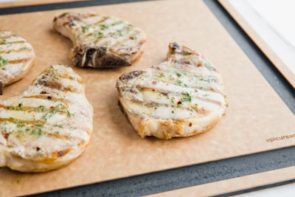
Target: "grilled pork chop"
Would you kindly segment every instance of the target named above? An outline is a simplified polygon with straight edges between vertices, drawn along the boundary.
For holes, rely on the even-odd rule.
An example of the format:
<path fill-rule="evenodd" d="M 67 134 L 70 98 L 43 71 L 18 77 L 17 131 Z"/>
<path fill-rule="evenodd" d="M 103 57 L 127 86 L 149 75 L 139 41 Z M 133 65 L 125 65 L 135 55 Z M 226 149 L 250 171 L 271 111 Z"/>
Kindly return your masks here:
<path fill-rule="evenodd" d="M 126 66 L 130 65 L 139 58 L 143 51 L 143 45 L 145 41 L 145 36 L 142 30 L 134 26 L 127 22 L 117 18 L 108 16 L 101 16 L 94 14 L 65 13 L 54 18 L 54 29 L 66 37 L 70 38 L 74 46 L 72 50 L 72 60 L 76 66 L 82 67 L 103 68 L 108 68 Z"/>
<path fill-rule="evenodd" d="M 22 95 L 10 98 L 6 100 L 0 101 L 0 167 L 8 167 L 14 170 L 25 172 L 41 172 L 55 169 L 67 164 L 79 156 L 84 150 L 89 141 L 90 135 L 92 131 L 92 108 L 86 99 L 81 79 L 71 68 L 60 65 L 54 65 L 45 70 Z"/>
<path fill-rule="evenodd" d="M 20 79 L 24 76 L 31 66 L 35 57 L 34 51 L 30 43 L 29 43 L 23 38 L 12 33 L 13 32 L 4 31 L 0 33 L 0 81 L 4 86 L 12 83 Z"/>
<path fill-rule="evenodd" d="M 135 71 L 122 75 L 117 82 L 117 87 L 119 94 L 119 102 L 128 118 L 135 129 L 141 137 L 150 136 L 154 136 L 161 139 L 169 139 L 173 137 L 183 137 L 190 136 L 207 131 L 215 125 L 225 112 L 226 105 L 225 98 L 223 91 L 223 83 L 220 75 L 216 70 L 214 66 L 207 61 L 201 55 L 186 47 L 172 42 L 169 46 L 168 58 L 165 62 L 142 71 Z"/>

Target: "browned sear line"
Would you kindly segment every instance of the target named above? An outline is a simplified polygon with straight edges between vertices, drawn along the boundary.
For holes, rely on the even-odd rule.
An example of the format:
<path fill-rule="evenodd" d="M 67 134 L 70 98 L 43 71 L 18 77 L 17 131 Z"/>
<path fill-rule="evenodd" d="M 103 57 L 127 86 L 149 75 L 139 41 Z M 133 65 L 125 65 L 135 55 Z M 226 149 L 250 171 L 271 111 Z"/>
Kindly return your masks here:
<path fill-rule="evenodd" d="M 12 118 L 0 118 L 0 122 L 6 122 L 4 121 L 16 123 L 31 124 L 35 125 L 38 124 L 44 124 L 45 122 L 41 120 L 23 120 Z"/>
<path fill-rule="evenodd" d="M 10 60 L 9 59 L 8 64 L 16 64 L 24 62 L 29 60 L 32 58 L 22 58 L 24 59 L 20 59 Z"/>

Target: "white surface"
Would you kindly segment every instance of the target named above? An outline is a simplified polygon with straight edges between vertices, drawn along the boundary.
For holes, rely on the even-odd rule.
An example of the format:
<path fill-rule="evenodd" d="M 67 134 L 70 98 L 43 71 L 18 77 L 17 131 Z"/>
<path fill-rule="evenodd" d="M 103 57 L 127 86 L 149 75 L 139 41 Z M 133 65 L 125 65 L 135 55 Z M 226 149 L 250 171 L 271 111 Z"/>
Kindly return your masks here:
<path fill-rule="evenodd" d="M 274 28 L 274 30 L 278 32 L 281 37 L 285 39 L 287 43 L 292 45 L 292 47 L 295 47 L 295 27 L 294 23 L 295 15 L 294 8 L 295 10 L 295 1 L 293 0 L 247 0 L 248 3 L 255 9 L 257 13 L 265 19 L 270 26 Z"/>
<path fill-rule="evenodd" d="M 295 184 L 287 184 L 289 185 L 285 185 L 277 187 L 267 189 L 258 191 L 245 194 L 239 195 L 236 197 L 265 197 L 279 197 L 277 196 L 284 197 L 294 197 L 295 195 Z"/>
<path fill-rule="evenodd" d="M 286 65 L 291 71 L 295 76 L 295 22 L 294 24 L 295 16 L 295 0 L 228 0 L 234 8 L 264 41 L 277 55 Z M 272 197 L 295 197 L 295 184 L 290 184 L 288 185 L 280 186 L 241 195 L 238 197 L 265 197 L 263 196 Z"/>
<path fill-rule="evenodd" d="M 295 0 L 229 0 L 229 1 L 233 7 L 265 42 L 271 49 L 282 61 L 289 69 L 295 76 L 295 27 L 294 23 L 295 15 Z"/>

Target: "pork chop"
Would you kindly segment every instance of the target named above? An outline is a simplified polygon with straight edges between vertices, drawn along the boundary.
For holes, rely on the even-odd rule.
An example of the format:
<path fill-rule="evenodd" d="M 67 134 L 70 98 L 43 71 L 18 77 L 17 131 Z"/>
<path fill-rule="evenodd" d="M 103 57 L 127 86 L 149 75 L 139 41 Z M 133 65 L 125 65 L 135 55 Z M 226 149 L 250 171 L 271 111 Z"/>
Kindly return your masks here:
<path fill-rule="evenodd" d="M 32 65 L 35 55 L 34 51 L 31 44 L 29 43 L 23 38 L 14 34 L 14 33 L 7 31 L 2 31 L 0 34 L 0 82 L 5 86 L 23 78 L 28 71 Z"/>
<path fill-rule="evenodd" d="M 69 163 L 80 155 L 84 150 L 89 141 L 92 130 L 92 107 L 85 96 L 84 87 L 80 78 L 71 68 L 60 65 L 54 65 L 45 70 L 33 83 L 28 89 L 19 96 L 0 101 L 0 167 L 7 167 L 13 170 L 24 172 L 42 172 L 59 168 Z"/>
<path fill-rule="evenodd" d="M 170 43 L 167 61 L 144 70 L 127 73 L 122 75 L 117 82 L 117 87 L 119 94 L 119 103 L 133 126 L 137 132 L 141 137 L 150 136 L 154 136 L 161 139 L 169 139 L 175 137 L 185 137 L 190 136 L 207 131 L 215 125 L 225 113 L 226 103 L 221 76 L 217 71 L 215 67 L 196 52 L 184 46 L 181 46 L 176 43 Z"/>
<path fill-rule="evenodd" d="M 72 41 L 73 45 L 72 53 L 71 57 L 74 65 L 81 67 L 102 68 L 111 68 L 125 66 L 129 66 L 139 58 L 143 51 L 143 47 L 145 40 L 145 35 L 143 31 L 127 22 L 115 17 L 107 16 L 102 16 L 95 14 L 91 14 L 87 13 L 83 14 L 79 13 L 64 13 L 54 18 L 54 29 Z"/>

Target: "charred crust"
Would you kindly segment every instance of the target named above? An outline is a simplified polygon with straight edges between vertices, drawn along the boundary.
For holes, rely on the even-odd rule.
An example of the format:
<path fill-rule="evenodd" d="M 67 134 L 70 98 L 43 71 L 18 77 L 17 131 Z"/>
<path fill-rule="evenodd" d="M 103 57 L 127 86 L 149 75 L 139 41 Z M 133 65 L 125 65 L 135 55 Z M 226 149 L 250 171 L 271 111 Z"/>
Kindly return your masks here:
<path fill-rule="evenodd" d="M 121 81 L 127 81 L 135 78 L 139 76 L 145 72 L 143 71 L 134 71 L 127 73 L 120 76 L 119 79 Z"/>
<path fill-rule="evenodd" d="M 169 43 L 169 50 L 168 54 L 170 55 L 177 54 L 188 55 L 197 54 L 196 52 L 188 48 L 189 47 L 182 46 L 175 42 L 171 42 L 173 43 Z"/>
<path fill-rule="evenodd" d="M 39 93 L 42 94 L 47 94 L 47 92 L 43 90 Z"/>
<path fill-rule="evenodd" d="M 37 84 L 45 86 L 51 88 L 61 90 L 63 88 L 62 84 L 57 81 L 49 79 L 49 76 L 45 74 L 45 75 L 42 76 L 37 82 Z M 45 91 L 41 91 L 40 94 L 47 94 L 47 92 Z"/>
<path fill-rule="evenodd" d="M 169 48 L 173 54 L 174 52 L 175 54 L 175 52 L 180 50 L 181 49 L 180 45 L 175 42 L 171 42 L 173 43 L 169 43 Z"/>
<path fill-rule="evenodd" d="M 0 83 L 0 95 L 3 95 L 4 84 L 1 80 Z"/>
<path fill-rule="evenodd" d="M 74 63 L 79 67 L 100 68 L 114 68 L 119 67 L 126 66 L 130 65 L 129 62 L 122 58 L 116 55 L 109 53 L 106 47 L 76 47 L 73 52 L 74 52 Z"/>
<path fill-rule="evenodd" d="M 39 81 L 39 84 L 42 85 L 43 85 L 50 88 L 61 90 L 62 88 L 62 86 L 59 82 L 55 81 Z"/>

